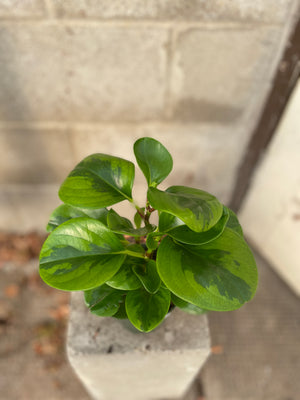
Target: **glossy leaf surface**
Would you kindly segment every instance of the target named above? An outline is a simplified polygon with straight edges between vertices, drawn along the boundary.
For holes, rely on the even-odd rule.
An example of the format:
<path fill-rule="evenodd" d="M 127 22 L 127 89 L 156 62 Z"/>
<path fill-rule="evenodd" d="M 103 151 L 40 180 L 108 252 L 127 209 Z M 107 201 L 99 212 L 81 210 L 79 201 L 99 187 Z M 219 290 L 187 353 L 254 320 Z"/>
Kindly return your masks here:
<path fill-rule="evenodd" d="M 141 282 L 144 287 L 148 292 L 153 294 L 157 292 L 160 286 L 161 280 L 157 272 L 156 263 L 154 260 L 150 260 L 146 263 L 142 264 L 142 263 L 138 264 L 133 267 L 133 270 L 136 275 Z"/>
<path fill-rule="evenodd" d="M 169 309 L 171 296 L 169 290 L 162 288 L 156 293 L 152 295 L 144 289 L 140 289 L 136 291 L 131 291 L 127 293 L 125 304 L 127 315 L 132 324 L 139 330 L 143 332 L 148 332 L 154 329 L 163 320 Z"/>
<path fill-rule="evenodd" d="M 161 191 L 155 188 L 148 188 L 148 199 L 153 207 L 158 210 L 167 212 L 177 217 L 181 220 L 191 229 L 196 232 L 203 232 L 208 230 L 214 226 L 222 216 L 223 210 L 222 204 L 212 195 L 206 192 L 196 189 L 183 186 L 172 186 L 165 191 Z"/>
<path fill-rule="evenodd" d="M 208 310 L 225 311 L 236 309 L 253 297 L 257 284 L 257 271 L 254 258 L 246 242 L 236 232 L 226 227 L 223 234 L 213 241 L 200 246 L 183 245 L 176 243 L 169 237 L 164 238 L 158 250 L 157 257 L 157 269 L 162 280 L 169 289 L 177 296 L 197 306 Z"/>
<path fill-rule="evenodd" d="M 116 274 L 105 283 L 115 289 L 124 290 L 135 290 L 141 287 L 142 285 L 141 281 L 137 277 L 133 270 L 134 267 L 144 262 L 143 260 L 133 257 L 127 256 L 123 264 Z"/>
<path fill-rule="evenodd" d="M 172 229 L 167 232 L 169 236 L 178 241 L 187 244 L 196 245 L 200 245 L 211 242 L 213 240 L 214 240 L 222 234 L 224 230 L 229 217 L 228 213 L 225 209 L 222 216 L 216 224 L 212 228 L 207 231 L 203 232 L 195 232 L 193 231 L 185 225 L 178 226 Z"/>
<path fill-rule="evenodd" d="M 63 223 L 70 219 L 75 218 L 84 217 L 88 217 L 99 220 L 101 222 L 106 225 L 107 223 L 107 215 L 108 211 L 106 208 L 96 209 L 84 209 L 65 204 L 62 204 L 53 211 L 50 217 L 47 227 L 47 231 L 50 232 Z"/>
<path fill-rule="evenodd" d="M 147 235 L 148 233 L 153 232 L 156 228 L 155 226 L 150 224 L 145 227 L 139 228 L 134 228 L 131 222 L 131 221 L 126 218 L 120 216 L 113 210 L 109 210 L 108 216 L 107 219 L 108 225 L 111 230 L 116 233 L 123 234 L 136 237 L 141 236 Z"/>
<path fill-rule="evenodd" d="M 91 312 L 96 315 L 104 317 L 107 316 L 112 316 L 117 313 L 119 309 L 121 304 L 124 300 L 124 296 L 126 295 L 126 292 L 114 289 L 104 284 L 104 285 L 98 287 L 84 292 L 85 301 L 87 306 L 89 307 Z"/>
<path fill-rule="evenodd" d="M 40 255 L 40 277 L 50 286 L 64 290 L 85 290 L 94 288 L 103 284 L 117 272 L 123 263 L 126 256 L 118 253 L 124 252 L 124 248 L 117 236 L 99 221 L 88 218 L 75 218 L 64 223 L 54 230 L 46 240 L 42 248 Z"/>
<path fill-rule="evenodd" d="M 134 145 L 134 151 L 137 162 L 145 177 L 149 186 L 156 186 L 164 180 L 168 176 L 171 171 L 173 167 L 173 161 L 171 156 L 167 149 L 159 142 L 156 140 L 148 137 L 144 137 L 136 141 Z"/>
<path fill-rule="evenodd" d="M 174 305 L 179 308 L 183 310 L 183 311 L 194 315 L 203 314 L 207 312 L 207 310 L 205 310 L 190 303 L 178 297 L 172 293 L 171 295 L 171 299 Z"/>
<path fill-rule="evenodd" d="M 239 235 L 243 237 L 243 231 L 241 226 L 235 213 L 230 209 L 226 207 L 225 207 L 227 210 L 229 214 L 229 218 L 227 223 L 226 226 L 231 229 L 238 233 Z"/>
<path fill-rule="evenodd" d="M 88 208 L 100 208 L 109 206 L 124 200 L 132 198 L 132 187 L 134 179 L 134 164 L 126 160 L 119 158 L 103 154 L 94 154 L 87 157 L 76 166 L 63 183 L 59 191 L 59 195 L 62 201 L 68 204 L 79 207 Z"/>

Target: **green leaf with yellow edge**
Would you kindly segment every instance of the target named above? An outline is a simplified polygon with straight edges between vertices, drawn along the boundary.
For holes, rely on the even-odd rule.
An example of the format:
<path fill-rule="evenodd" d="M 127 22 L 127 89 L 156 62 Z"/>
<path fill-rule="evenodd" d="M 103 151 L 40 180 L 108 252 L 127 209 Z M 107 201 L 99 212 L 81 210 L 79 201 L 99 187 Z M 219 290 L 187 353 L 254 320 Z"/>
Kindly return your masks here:
<path fill-rule="evenodd" d="M 101 285 L 114 276 L 125 260 L 124 248 L 118 237 L 99 221 L 89 218 L 75 218 L 67 221 L 55 229 L 46 240 L 42 248 L 40 255 L 40 276 L 48 285 L 58 289 L 74 291 L 91 289 Z"/>
<path fill-rule="evenodd" d="M 53 211 L 50 217 L 47 227 L 47 232 L 51 232 L 60 225 L 70 219 L 82 217 L 87 217 L 99 220 L 106 225 L 107 223 L 107 217 L 108 211 L 106 208 L 96 209 L 87 209 L 79 208 L 66 204 L 62 204 Z"/>
<path fill-rule="evenodd" d="M 168 176 L 171 171 L 173 167 L 173 161 L 171 156 L 167 149 L 158 141 L 152 138 L 148 137 L 144 137 L 136 141 L 134 145 L 134 151 L 137 162 L 145 177 L 149 186 L 153 186 L 155 187 L 160 183 Z"/>
<path fill-rule="evenodd" d="M 126 311 L 128 318 L 137 329 L 143 332 L 149 332 L 160 324 L 168 312 L 170 304 L 171 296 L 170 291 L 161 287 L 156 294 L 151 294 L 142 288 L 135 291 L 128 292 L 125 302 Z"/>
<path fill-rule="evenodd" d="M 127 256 L 126 259 L 116 274 L 105 283 L 115 289 L 122 290 L 136 290 L 142 286 L 141 282 L 133 271 L 134 267 L 145 262 L 139 258 Z"/>
<path fill-rule="evenodd" d="M 136 264 L 133 268 L 133 270 L 136 275 L 144 287 L 148 292 L 153 294 L 157 292 L 159 289 L 161 282 L 161 280 L 157 272 L 156 263 L 153 259 L 143 263 Z"/>
<path fill-rule="evenodd" d="M 100 208 L 109 206 L 122 201 L 126 199 L 132 201 L 132 189 L 135 171 L 134 164 L 126 160 L 108 155 L 102 154 L 93 154 L 82 160 L 71 172 L 61 186 L 59 192 L 59 196 L 62 201 L 73 206 L 85 208 Z"/>
<path fill-rule="evenodd" d="M 117 290 L 110 287 L 105 284 L 98 287 L 84 292 L 85 301 L 86 305 L 90 308 L 90 312 L 98 316 L 106 317 L 115 315 L 118 311 L 122 302 L 124 302 L 124 298 L 126 294 L 126 291 Z"/>
<path fill-rule="evenodd" d="M 185 245 L 174 242 L 169 236 L 164 238 L 157 252 L 157 270 L 162 280 L 169 289 L 178 297 L 201 308 L 218 311 L 227 311 L 237 309 L 254 296 L 257 284 L 257 270 L 254 258 L 247 244 L 241 236 L 229 228 L 225 228 L 224 233 L 215 240 L 200 246 Z"/>
<path fill-rule="evenodd" d="M 155 188 L 150 187 L 147 192 L 148 199 L 151 205 L 157 210 L 166 212 L 175 216 L 181 220 L 192 230 L 196 232 L 203 232 L 212 228 L 220 219 L 223 213 L 223 207 L 216 197 L 208 193 L 201 190 L 183 186 L 172 186 L 165 191 L 161 191 Z"/>

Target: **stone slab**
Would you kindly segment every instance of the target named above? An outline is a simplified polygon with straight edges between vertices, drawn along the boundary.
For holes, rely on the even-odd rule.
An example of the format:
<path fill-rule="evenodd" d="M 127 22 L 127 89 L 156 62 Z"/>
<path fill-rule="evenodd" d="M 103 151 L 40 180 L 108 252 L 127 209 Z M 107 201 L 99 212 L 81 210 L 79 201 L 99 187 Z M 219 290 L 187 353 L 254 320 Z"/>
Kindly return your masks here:
<path fill-rule="evenodd" d="M 168 30 L 163 28 L 125 27 L 104 27 L 100 24 L 66 25 L 54 22 L 44 24 L 17 23 L 0 25 L 0 74 L 2 78 L 0 82 L 0 119 L 8 121 L 67 121 L 92 122 L 114 120 L 134 121 L 161 117 L 164 111 L 166 79 L 166 48 L 168 41 Z"/>
<path fill-rule="evenodd" d="M 0 18 L 18 18 L 37 17 L 41 17 L 45 15 L 45 8 L 43 0 L 0 0 Z"/>
<path fill-rule="evenodd" d="M 171 90 L 173 102 L 173 118 L 177 120 L 212 123 L 219 123 L 225 125 L 238 123 L 246 119 L 251 124 L 256 120 L 261 109 L 261 102 L 267 95 L 278 61 L 278 55 L 282 50 L 282 45 L 278 45 L 284 32 L 281 28 L 267 27 L 241 29 L 190 29 L 180 32 L 175 41 L 174 60 L 172 70 L 172 79 Z M 251 131 L 251 125 L 247 124 L 247 129 Z"/>
<path fill-rule="evenodd" d="M 82 293 L 72 293 L 71 312 L 67 342 L 67 351 L 70 362 L 77 374 L 93 397 L 100 400 L 114 400 L 120 398 L 127 400 L 146 400 L 178 398 L 183 395 L 208 356 L 210 351 L 209 333 L 206 316 L 193 316 L 176 309 L 171 314 L 159 327 L 150 333 L 146 334 L 139 332 L 129 325 L 128 321 L 122 321 L 111 318 L 100 318 L 90 313 L 84 304 Z"/>
<path fill-rule="evenodd" d="M 54 0 L 57 15 L 60 17 L 66 17 L 87 18 L 92 17 L 108 19 L 112 18 L 153 19 L 205 21 L 249 21 L 280 22 L 284 21 L 293 3 L 293 0 L 278 0 L 275 2 L 272 0 L 214 0 L 149 0 L 146 3 L 139 0 Z"/>
<path fill-rule="evenodd" d="M 252 185 L 240 212 L 240 218 L 247 234 L 270 263 L 295 291 L 300 296 L 300 259 L 299 255 L 300 241 L 300 142 L 299 120 L 300 100 L 300 81 L 299 81 L 290 100 L 284 115 L 264 158 L 256 172 Z"/>
<path fill-rule="evenodd" d="M 68 133 L 64 130 L 25 129 L 6 129 L 0 127 L 0 184 L 47 184 L 51 183 L 62 182 L 70 171 L 75 165 L 75 161 L 70 143 L 71 143 Z"/>

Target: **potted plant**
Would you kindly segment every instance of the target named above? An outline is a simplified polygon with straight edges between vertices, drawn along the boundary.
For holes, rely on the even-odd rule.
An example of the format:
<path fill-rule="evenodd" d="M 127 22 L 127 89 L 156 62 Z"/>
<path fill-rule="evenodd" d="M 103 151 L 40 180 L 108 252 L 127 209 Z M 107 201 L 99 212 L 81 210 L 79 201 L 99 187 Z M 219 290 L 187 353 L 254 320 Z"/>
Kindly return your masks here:
<path fill-rule="evenodd" d="M 47 228 L 51 233 L 43 245 L 40 256 L 40 276 L 49 285 L 58 289 L 70 291 L 84 291 L 85 302 L 93 314 L 104 317 L 127 318 L 140 331 L 149 332 L 159 325 L 173 306 L 189 313 L 200 314 L 209 310 L 226 311 L 237 309 L 254 296 L 257 284 L 257 271 L 254 257 L 243 237 L 242 229 L 235 214 L 213 195 L 199 189 L 183 186 L 172 186 L 165 190 L 158 189 L 158 185 L 169 175 L 173 166 L 172 158 L 167 149 L 158 141 L 145 136 L 134 143 L 134 152 L 137 162 L 147 181 L 147 201 L 144 207 L 140 207 L 131 196 L 136 166 L 129 161 L 106 154 L 94 154 L 85 158 L 74 168 L 60 187 L 59 196 L 64 203 L 52 212 Z M 111 206 L 122 201 L 129 201 L 136 210 L 133 222 L 117 213 Z M 158 225 L 153 224 L 150 217 L 158 212 Z"/>

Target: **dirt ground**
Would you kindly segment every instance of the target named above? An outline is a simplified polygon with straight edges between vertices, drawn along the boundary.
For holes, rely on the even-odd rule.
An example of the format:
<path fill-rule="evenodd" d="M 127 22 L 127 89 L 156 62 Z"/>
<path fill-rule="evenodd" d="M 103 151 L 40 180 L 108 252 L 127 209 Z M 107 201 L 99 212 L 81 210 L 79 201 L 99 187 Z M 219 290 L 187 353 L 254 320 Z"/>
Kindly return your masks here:
<path fill-rule="evenodd" d="M 0 400 L 86 400 L 90 398 L 67 362 L 65 351 L 65 339 L 69 309 L 69 293 L 48 288 L 39 278 L 37 257 L 45 237 L 33 233 L 26 235 L 10 235 L 0 232 Z M 209 313 L 209 319 L 212 341 L 212 354 L 200 374 L 193 389 L 183 400 L 298 400 L 300 391 L 299 373 L 300 369 L 300 325 L 299 300 L 265 262 L 261 257 L 257 256 L 260 281 L 258 291 L 253 301 L 236 311 L 228 313 Z"/>

